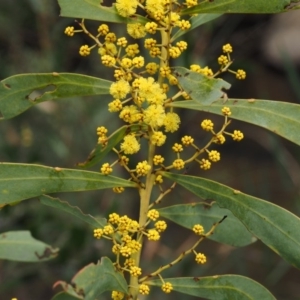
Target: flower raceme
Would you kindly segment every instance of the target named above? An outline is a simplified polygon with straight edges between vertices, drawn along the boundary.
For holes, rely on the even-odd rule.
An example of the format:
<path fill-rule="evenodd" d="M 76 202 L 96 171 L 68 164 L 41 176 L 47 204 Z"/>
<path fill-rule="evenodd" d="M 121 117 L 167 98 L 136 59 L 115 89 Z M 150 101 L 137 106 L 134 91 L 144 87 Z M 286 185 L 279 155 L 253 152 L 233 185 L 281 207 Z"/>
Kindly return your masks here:
<path fill-rule="evenodd" d="M 93 41 L 93 45 L 82 45 L 79 49 L 79 54 L 84 57 L 91 55 L 94 48 L 98 48 L 99 63 L 109 70 L 114 79 L 109 89 L 111 99 L 108 105 L 108 111 L 125 123 L 127 129 L 120 142 L 111 149 L 117 157 L 113 163 L 104 162 L 100 168 L 101 174 L 108 176 L 121 166 L 129 175 L 129 180 L 135 182 L 141 196 L 141 204 L 144 200 L 142 194 L 150 195 L 153 188 L 160 189 L 160 195 L 155 202 L 146 204 L 139 222 L 128 217 L 114 213 L 110 214 L 106 225 L 93 231 L 95 239 L 105 239 L 111 242 L 111 251 L 116 257 L 114 265 L 122 274 L 127 273 L 134 284 L 129 286 L 136 300 L 138 294 L 147 295 L 151 292 L 145 278 L 139 278 L 143 272 L 139 265 L 139 259 L 144 239 L 152 243 L 159 241 L 167 227 L 167 223 L 160 219 L 158 210 L 153 209 L 153 205 L 158 204 L 167 193 L 164 192 L 164 184 L 163 171 L 183 172 L 188 163 L 197 162 L 201 172 L 207 171 L 221 159 L 221 153 L 213 148 L 226 142 L 225 135 L 229 136 L 235 141 L 241 141 L 245 135 L 237 129 L 232 132 L 226 132 L 232 113 L 230 107 L 224 106 L 221 110 L 224 121 L 222 128 L 217 128 L 212 120 L 204 119 L 199 125 L 210 137 L 209 142 L 200 148 L 197 144 L 197 138 L 188 134 L 174 141 L 167 157 L 159 153 L 166 144 L 170 135 L 178 131 L 181 124 L 181 119 L 178 113 L 170 104 L 174 101 L 191 101 L 189 93 L 182 88 L 172 67 L 188 46 L 187 42 L 173 39 L 173 32 L 190 30 L 191 22 L 180 12 L 185 7 L 192 7 L 198 4 L 197 0 L 185 0 L 182 5 L 173 0 L 115 0 L 115 7 L 118 14 L 131 20 L 126 26 L 129 37 L 116 35 L 107 24 L 100 24 L 95 35 L 88 31 L 83 20 L 77 24 L 82 28 L 76 31 L 72 25 L 65 29 L 65 34 L 70 37 L 80 32 L 87 34 Z M 246 78 L 246 72 L 240 69 L 236 71 L 229 69 L 233 62 L 231 58 L 233 47 L 226 43 L 222 48 L 222 53 L 217 59 L 219 70 L 214 72 L 209 66 L 191 65 L 189 70 L 214 78 L 227 71 L 234 74 L 237 79 L 242 80 Z M 107 127 L 99 126 L 96 130 L 100 149 L 107 147 L 113 134 L 109 136 Z M 150 276 L 160 276 L 162 281 L 161 290 L 169 294 L 173 289 L 172 283 L 163 281 L 159 269 Z M 204 254 L 196 252 L 194 246 L 184 253 L 194 253 L 197 264 L 204 264 L 207 260 Z M 204 228 L 197 223 L 192 229 L 200 241 L 205 237 Z M 142 11 L 147 18 L 146 23 L 139 23 L 134 16 Z M 113 291 L 111 297 L 116 300 L 128 297 L 119 291 Z M 124 191 L 124 187 L 114 187 L 113 191 L 118 194 Z M 140 159 L 133 165 L 134 160 L 129 157 L 138 153 Z M 142 43 L 131 42 L 138 39 L 144 39 Z M 143 155 L 149 153 L 147 158 Z M 143 149 L 147 145 L 149 149 Z"/>

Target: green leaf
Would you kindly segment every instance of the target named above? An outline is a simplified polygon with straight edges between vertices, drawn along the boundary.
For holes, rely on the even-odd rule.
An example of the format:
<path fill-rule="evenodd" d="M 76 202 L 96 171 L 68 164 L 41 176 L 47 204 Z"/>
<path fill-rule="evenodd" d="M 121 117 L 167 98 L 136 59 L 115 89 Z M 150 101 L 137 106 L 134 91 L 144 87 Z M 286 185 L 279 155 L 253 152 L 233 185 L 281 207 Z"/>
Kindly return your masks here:
<path fill-rule="evenodd" d="M 50 300 L 71 300 L 84 299 L 81 297 L 73 296 L 69 294 L 64 292 L 61 292 L 57 294 Z"/>
<path fill-rule="evenodd" d="M 56 287 L 59 283 L 61 285 L 65 292 L 70 293 L 74 291 L 85 300 L 93 300 L 98 299 L 103 292 L 108 291 L 114 291 L 112 290 L 123 292 L 124 294 L 128 294 L 128 288 L 127 283 L 125 279 L 122 274 L 116 271 L 111 261 L 106 257 L 102 257 L 101 262 L 98 262 L 97 265 L 92 263 L 86 266 L 77 273 L 72 280 L 72 286 L 69 285 L 63 282 L 59 282 L 55 284 Z"/>
<path fill-rule="evenodd" d="M 55 208 L 68 213 L 85 222 L 91 225 L 92 227 L 97 228 L 103 228 L 107 223 L 105 218 L 100 218 L 102 219 L 96 218 L 94 217 L 89 214 L 85 214 L 76 206 L 71 206 L 68 202 L 64 201 L 59 200 L 61 199 L 51 197 L 46 195 L 43 195 L 39 197 L 40 202 L 45 205 Z"/>
<path fill-rule="evenodd" d="M 50 246 L 38 240 L 34 239 L 29 231 L 13 231 L 9 232 L 5 232 L 0 234 L 0 259 L 10 260 L 24 262 L 37 262 L 46 261 L 54 258 L 57 256 L 59 249 L 54 249 Z"/>
<path fill-rule="evenodd" d="M 206 299 L 217 300 L 231 300 L 235 299 L 240 300 L 256 300 L 260 299 L 267 300 L 276 300 L 275 298 L 267 289 L 257 282 L 247 277 L 236 275 L 216 275 L 218 276 L 200 277 L 172 278 L 164 278 L 164 282 L 169 282 L 173 285 L 174 291 L 177 291 L 181 293 L 198 297 L 202 297 Z M 158 286 L 162 286 L 161 280 L 154 280 L 145 282 L 150 285 Z"/>
<path fill-rule="evenodd" d="M 176 182 L 199 197 L 205 199 L 211 199 L 217 202 L 220 207 L 228 209 L 244 224 L 249 231 L 275 252 L 295 267 L 300 268 L 300 231 L 296 229 L 300 227 L 300 219 L 290 212 L 276 205 L 258 198 L 247 195 L 226 186 L 210 180 L 198 177 L 175 174 L 164 172 L 162 175 Z"/>
<path fill-rule="evenodd" d="M 291 1 L 289 0 L 270 0 L 266 1 L 258 0 L 215 0 L 213 1 L 204 1 L 198 5 L 191 8 L 185 9 L 181 14 L 209 13 L 266 13 L 278 13 L 300 8 L 300 5 L 292 6 L 293 3 L 300 3 L 296 0 Z"/>
<path fill-rule="evenodd" d="M 224 92 L 222 92 L 222 88 L 229 89 L 231 85 L 225 81 L 221 79 L 210 78 L 210 77 L 194 72 L 182 67 L 174 67 L 174 74 L 177 78 L 181 86 L 190 96 L 194 100 L 199 104 L 204 105 L 208 105 L 219 99 L 223 96 Z"/>
<path fill-rule="evenodd" d="M 132 132 L 140 131 L 142 127 L 142 125 L 126 125 L 122 127 L 121 127 L 117 130 L 109 137 L 108 138 L 108 142 L 106 146 L 104 147 L 100 144 L 99 143 L 96 147 L 90 154 L 86 161 L 82 163 L 78 163 L 77 166 L 82 167 L 89 167 L 93 166 L 102 160 L 112 149 L 114 147 L 119 143 L 121 142 L 125 135 L 127 135 Z"/>
<path fill-rule="evenodd" d="M 145 23 L 147 22 L 147 18 L 137 15 L 133 15 L 132 17 L 128 18 L 121 17 L 117 12 L 115 6 L 109 7 L 101 5 L 102 1 L 94 0 L 72 0 L 72 3 L 70 3 L 70 0 L 58 0 L 61 10 L 61 16 L 66 17 L 85 19 L 116 23 L 130 23 L 134 22 Z"/>
<path fill-rule="evenodd" d="M 192 229 L 195 224 L 201 224 L 207 232 L 213 225 L 221 220 L 224 216 L 228 216 L 214 231 L 213 235 L 209 236 L 209 239 L 222 243 L 231 245 L 237 247 L 245 246 L 256 241 L 256 240 L 245 227 L 229 210 L 220 208 L 215 203 L 210 206 L 204 203 L 192 203 L 190 204 L 176 205 L 158 209 L 160 215 L 186 228 Z"/>
<path fill-rule="evenodd" d="M 11 118 L 23 112 L 32 106 L 45 101 L 76 96 L 98 95 L 105 94 L 109 94 L 109 89 L 112 82 L 98 78 L 84 75 L 67 73 L 55 73 L 35 74 L 22 74 L 9 77 L 1 81 L 0 88 L 0 120 Z"/>
<path fill-rule="evenodd" d="M 51 300 L 69 300 L 80 299 L 84 299 L 82 295 L 83 294 L 78 294 L 73 286 L 63 281 L 58 281 L 53 285 L 53 289 L 55 289 L 60 286 L 63 290 L 63 292 L 60 292 L 54 296 Z"/>
<path fill-rule="evenodd" d="M 191 17 L 189 20 L 191 24 L 191 27 L 187 30 L 177 30 L 177 32 L 172 36 L 171 41 L 172 42 L 174 41 L 181 36 L 190 31 L 200 26 L 217 18 L 223 15 L 221 14 L 198 14 L 196 15 Z"/>
<path fill-rule="evenodd" d="M 106 176 L 96 172 L 85 171 L 81 170 L 64 169 L 48 167 L 39 165 L 29 164 L 0 163 L 0 204 L 8 204 L 13 202 L 27 199 L 49 193 L 82 191 L 103 189 L 115 187 L 133 187 L 135 183 L 112 176 Z"/>
<path fill-rule="evenodd" d="M 235 99 L 229 99 L 225 104 L 223 100 L 219 100 L 210 105 L 203 105 L 195 101 L 181 101 L 173 102 L 170 106 L 195 110 L 198 110 L 212 113 L 222 115 L 221 110 L 224 106 L 228 106 L 232 113 L 230 118 L 244 121 L 267 129 L 278 135 L 279 135 L 299 145 L 300 145 L 300 136 L 299 132 L 300 124 L 300 105 L 296 104 L 277 101 L 265 100 L 257 100 L 251 99 L 247 100 Z"/>

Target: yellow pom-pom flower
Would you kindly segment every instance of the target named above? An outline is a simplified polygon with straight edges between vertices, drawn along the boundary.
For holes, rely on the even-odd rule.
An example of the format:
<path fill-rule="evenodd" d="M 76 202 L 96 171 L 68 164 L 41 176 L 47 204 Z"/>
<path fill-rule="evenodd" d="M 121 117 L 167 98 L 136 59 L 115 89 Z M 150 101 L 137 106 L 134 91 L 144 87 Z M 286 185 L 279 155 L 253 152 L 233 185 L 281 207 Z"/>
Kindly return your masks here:
<path fill-rule="evenodd" d="M 157 131 L 152 134 L 151 139 L 150 139 L 152 144 L 157 146 L 161 146 L 165 143 L 166 139 L 166 135 L 162 134 L 164 133 L 160 131 Z"/>
<path fill-rule="evenodd" d="M 144 25 L 140 23 L 128 23 L 127 26 L 127 31 L 129 35 L 135 39 L 139 39 L 145 36 L 146 35 L 146 31 Z"/>
<path fill-rule="evenodd" d="M 107 24 L 101 24 L 98 28 L 98 33 L 103 36 L 107 35 L 109 32 L 109 28 Z"/>
<path fill-rule="evenodd" d="M 176 153 L 182 152 L 183 150 L 183 146 L 181 144 L 175 143 L 172 148 L 172 150 Z"/>
<path fill-rule="evenodd" d="M 138 2 L 137 0 L 116 0 L 116 4 L 115 4 L 118 14 L 124 17 L 128 17 L 136 13 Z"/>
<path fill-rule="evenodd" d="M 211 151 L 210 151 L 208 155 L 209 155 L 209 159 L 214 162 L 216 162 L 220 160 L 220 153 L 218 151 L 214 150 L 213 150 Z"/>
<path fill-rule="evenodd" d="M 197 253 L 199 254 L 196 254 L 195 260 L 198 264 L 202 264 L 206 263 L 207 260 L 205 255 L 201 253 Z"/>
<path fill-rule="evenodd" d="M 191 145 L 194 141 L 194 139 L 190 136 L 184 136 L 181 140 L 183 145 L 186 146 L 187 146 Z"/>
<path fill-rule="evenodd" d="M 139 162 L 136 167 L 136 173 L 140 176 L 144 176 L 148 174 L 151 169 L 151 167 L 146 160 L 142 162 Z"/>
<path fill-rule="evenodd" d="M 228 43 L 229 44 L 225 44 L 222 48 L 223 52 L 226 53 L 231 53 L 233 51 L 232 46 Z"/>
<path fill-rule="evenodd" d="M 185 164 L 183 160 L 181 159 L 178 159 L 174 160 L 173 164 L 172 164 L 175 169 L 179 170 L 184 168 Z"/>
<path fill-rule="evenodd" d="M 220 65 L 224 65 L 228 64 L 229 61 L 227 56 L 223 55 L 222 55 L 218 57 L 218 62 Z"/>
<path fill-rule="evenodd" d="M 233 134 L 232 135 L 233 140 L 236 141 L 241 141 L 244 137 L 243 133 L 242 132 L 238 130 L 234 130 Z"/>
<path fill-rule="evenodd" d="M 74 27 L 73 26 L 70 26 L 66 27 L 66 28 L 64 32 L 67 36 L 73 36 L 75 32 Z"/>
<path fill-rule="evenodd" d="M 167 282 L 163 284 L 161 288 L 163 292 L 168 293 L 170 293 L 173 289 L 173 287 L 171 283 L 169 282 Z"/>
<path fill-rule="evenodd" d="M 103 234 L 103 230 L 99 228 L 98 229 L 94 229 L 94 237 L 98 239 L 100 239 L 101 238 Z"/>
<path fill-rule="evenodd" d="M 211 162 L 209 160 L 203 159 L 200 161 L 200 168 L 204 170 L 206 170 L 210 169 L 211 166 Z"/>
<path fill-rule="evenodd" d="M 124 141 L 125 142 L 121 143 L 121 150 L 124 151 L 125 154 L 133 154 L 139 151 L 140 149 L 140 145 L 135 136 L 131 134 L 128 135 L 124 137 Z"/>
<path fill-rule="evenodd" d="M 79 50 L 79 54 L 82 56 L 86 56 L 90 55 L 90 50 L 91 50 L 88 45 L 85 45 L 81 46 Z"/>
<path fill-rule="evenodd" d="M 231 111 L 229 107 L 223 107 L 222 110 L 221 110 L 224 116 L 230 116 L 231 115 Z"/>
<path fill-rule="evenodd" d="M 164 158 L 160 155 L 155 155 L 153 159 L 153 164 L 155 165 L 159 165 L 163 163 L 164 162 Z"/>
<path fill-rule="evenodd" d="M 199 224 L 196 224 L 194 225 L 192 230 L 193 230 L 195 234 L 199 235 L 203 235 L 204 234 L 204 230 L 203 226 Z"/>
<path fill-rule="evenodd" d="M 160 239 L 160 235 L 158 231 L 155 229 L 149 229 L 147 235 L 148 236 L 148 240 L 153 241 L 158 241 Z"/>
<path fill-rule="evenodd" d="M 206 119 L 202 121 L 201 125 L 202 129 L 206 131 L 210 131 L 214 129 L 213 128 L 214 125 L 212 121 L 208 119 Z"/>
<path fill-rule="evenodd" d="M 104 163 L 101 168 L 100 170 L 102 174 L 106 175 L 110 175 L 108 174 L 112 173 L 113 169 L 111 168 L 109 163 Z"/>
<path fill-rule="evenodd" d="M 159 232 L 163 232 L 165 231 L 167 227 L 167 223 L 165 221 L 159 220 L 161 221 L 157 221 L 154 225 L 157 231 Z"/>
<path fill-rule="evenodd" d="M 128 93 L 129 93 L 131 89 L 130 86 L 128 82 L 124 80 L 119 80 L 119 81 L 112 83 L 112 85 L 110 87 L 110 93 L 114 98 L 119 99 L 124 99 Z"/>
<path fill-rule="evenodd" d="M 139 277 L 137 276 L 141 275 L 141 268 L 140 268 L 136 266 L 132 266 L 130 269 L 130 274 L 135 277 Z"/>
<path fill-rule="evenodd" d="M 124 298 L 124 294 L 122 292 L 116 291 L 112 291 L 112 292 L 111 296 L 113 300 L 122 300 Z"/>
<path fill-rule="evenodd" d="M 244 70 L 238 69 L 240 70 L 237 70 L 236 74 L 236 78 L 240 80 L 244 80 L 246 77 L 246 72 Z"/>
<path fill-rule="evenodd" d="M 144 284 L 141 284 L 139 287 L 139 293 L 143 295 L 148 295 L 150 293 L 150 289 L 148 285 Z"/>
<path fill-rule="evenodd" d="M 156 209 L 152 209 L 148 211 L 147 216 L 147 217 L 153 221 L 156 221 L 159 217 L 159 213 Z"/>

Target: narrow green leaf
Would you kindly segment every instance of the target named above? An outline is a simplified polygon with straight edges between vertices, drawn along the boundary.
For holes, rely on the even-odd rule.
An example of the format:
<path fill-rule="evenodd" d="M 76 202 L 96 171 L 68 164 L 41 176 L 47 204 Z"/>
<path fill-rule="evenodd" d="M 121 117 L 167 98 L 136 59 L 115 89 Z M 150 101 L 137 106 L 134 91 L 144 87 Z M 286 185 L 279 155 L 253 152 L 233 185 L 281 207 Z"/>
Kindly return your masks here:
<path fill-rule="evenodd" d="M 53 168 L 39 165 L 29 164 L 0 163 L 0 204 L 8 204 L 13 202 L 27 199 L 45 194 L 60 192 L 68 192 L 94 190 L 123 186 L 124 187 L 133 187 L 134 183 L 112 176 L 106 176 L 96 172 L 92 172 L 88 171 L 67 169 Z"/>
<path fill-rule="evenodd" d="M 300 268 L 300 231 L 296 228 L 300 228 L 300 219 L 290 212 L 276 205 L 258 198 L 247 195 L 226 186 L 210 180 L 198 177 L 163 172 L 164 176 L 176 182 L 199 197 L 205 199 L 211 199 L 217 202 L 220 207 L 228 209 L 245 225 L 248 230 L 275 252 L 295 267 Z"/>
<path fill-rule="evenodd" d="M 109 94 L 109 89 L 112 82 L 98 78 L 84 75 L 67 73 L 57 73 L 36 74 L 22 74 L 9 77 L 1 81 L 0 88 L 0 120 L 11 118 L 25 111 L 34 105 L 45 101 L 76 96 L 98 95 L 105 94 Z"/>
<path fill-rule="evenodd" d="M 73 296 L 69 294 L 64 292 L 61 292 L 57 294 L 50 300 L 73 300 L 84 299 L 81 297 Z"/>
<path fill-rule="evenodd" d="M 170 106 L 203 111 L 212 113 L 222 115 L 221 111 L 222 107 L 227 106 L 229 107 L 232 113 L 230 118 L 244 121 L 267 129 L 278 135 L 279 135 L 299 145 L 300 145 L 300 136 L 299 132 L 300 124 L 300 105 L 291 103 L 267 100 L 257 100 L 251 99 L 247 100 L 239 99 L 229 99 L 225 104 L 223 100 L 219 100 L 210 105 L 203 105 L 195 101 L 181 101 L 173 102 Z"/>
<path fill-rule="evenodd" d="M 77 166 L 82 167 L 89 167 L 93 166 L 102 160 L 112 149 L 114 147 L 119 143 L 121 142 L 125 135 L 129 134 L 131 132 L 135 132 L 141 130 L 142 126 L 143 125 L 127 125 L 121 127 L 117 130 L 108 138 L 108 142 L 106 146 L 104 147 L 100 144 L 99 143 L 93 151 L 92 151 L 86 161 L 82 163 L 78 163 Z"/>
<path fill-rule="evenodd" d="M 164 282 L 169 282 L 173 285 L 174 291 L 177 291 L 181 293 L 198 297 L 202 297 L 206 299 L 217 300 L 234 300 L 232 299 L 241 300 L 256 300 L 260 299 L 267 300 L 276 300 L 275 298 L 267 289 L 257 282 L 247 277 L 236 275 L 216 275 L 218 276 L 200 277 L 172 278 L 164 278 Z M 147 284 L 157 286 L 162 286 L 161 280 L 154 280 L 152 281 L 148 281 Z"/>
<path fill-rule="evenodd" d="M 71 206 L 68 202 L 64 201 L 59 200 L 61 199 L 51 197 L 46 195 L 43 195 L 39 197 L 40 202 L 45 205 L 55 208 L 68 213 L 85 222 L 91 225 L 92 227 L 97 228 L 103 228 L 107 223 L 106 219 L 104 218 L 96 218 L 89 214 L 85 214 L 76 206 Z"/>
<path fill-rule="evenodd" d="M 128 294 L 128 288 L 127 283 L 125 279 L 122 274 L 116 271 L 111 261 L 106 257 L 102 257 L 101 262 L 98 262 L 96 265 L 92 263 L 86 266 L 77 273 L 72 280 L 72 286 L 66 283 L 60 281 L 53 286 L 61 285 L 65 292 L 69 294 L 73 294 L 74 290 L 82 299 L 87 300 L 93 300 L 98 299 L 103 292 L 108 291 L 114 291 L 112 290 L 123 292 L 124 294 Z"/>
<path fill-rule="evenodd" d="M 76 292 L 75 287 L 72 286 L 72 285 L 60 280 L 54 283 L 53 288 L 56 289 L 57 287 L 61 287 L 63 290 L 64 291 L 60 292 L 54 296 L 51 300 L 67 300 L 80 299 L 84 299 L 83 295 Z"/>
<path fill-rule="evenodd" d="M 264 14 L 273 13 L 278 13 L 287 11 L 299 8 L 300 5 L 292 6 L 293 3 L 300 3 L 296 0 L 291 1 L 289 0 L 270 0 L 266 1 L 258 0 L 215 0 L 213 1 L 204 1 L 198 5 L 187 9 L 183 11 L 183 14 L 208 13 L 266 13 Z"/>
<path fill-rule="evenodd" d="M 174 67 L 174 74 L 177 78 L 181 86 L 190 96 L 194 100 L 199 104 L 204 105 L 209 105 L 222 97 L 224 93 L 221 89 L 229 89 L 231 85 L 225 81 L 219 78 L 217 79 L 213 78 L 194 72 L 182 67 Z"/>
<path fill-rule="evenodd" d="M 94 0 L 72 0 L 71 4 L 69 0 L 58 0 L 61 10 L 61 16 L 66 17 L 76 18 L 83 19 L 88 19 L 107 22 L 118 23 L 129 23 L 133 22 L 146 23 L 147 19 L 144 17 L 138 15 L 134 15 L 129 18 L 126 18 L 119 16 L 115 7 L 116 6 L 109 7 L 101 5 L 102 1 Z"/>
<path fill-rule="evenodd" d="M 40 262 L 49 260 L 54 258 L 57 256 L 59 249 L 55 249 L 48 245 L 38 240 L 34 239 L 29 231 L 11 231 L 11 232 L 0 233 L 0 259 L 10 260 L 24 262 Z"/>
<path fill-rule="evenodd" d="M 225 216 L 227 216 L 226 220 L 219 225 L 215 230 L 213 235 L 209 236 L 209 239 L 222 243 L 237 247 L 245 246 L 256 241 L 256 240 L 245 227 L 229 210 L 220 208 L 214 203 L 213 205 L 209 206 L 203 203 L 192 203 L 190 204 L 176 205 L 158 209 L 160 215 L 186 228 L 192 229 L 195 224 L 201 224 L 207 232 L 215 223 L 220 221 Z"/>
<path fill-rule="evenodd" d="M 171 42 L 175 41 L 178 38 L 188 32 L 200 26 L 217 18 L 223 15 L 221 14 L 198 14 L 196 15 L 191 17 L 190 19 L 191 27 L 187 30 L 181 30 L 179 29 L 172 37 Z"/>

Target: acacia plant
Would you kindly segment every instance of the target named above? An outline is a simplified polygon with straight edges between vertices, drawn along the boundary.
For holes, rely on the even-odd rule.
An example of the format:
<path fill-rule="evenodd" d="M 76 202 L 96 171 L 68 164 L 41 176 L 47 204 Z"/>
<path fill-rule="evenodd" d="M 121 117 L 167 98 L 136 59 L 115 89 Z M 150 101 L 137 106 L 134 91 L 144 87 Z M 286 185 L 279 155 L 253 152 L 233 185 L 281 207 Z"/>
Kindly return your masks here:
<path fill-rule="evenodd" d="M 79 46 L 79 55 L 87 58 L 92 51 L 97 51 L 103 68 L 110 72 L 112 81 L 84 75 L 63 73 L 15 75 L 1 81 L 0 92 L 0 109 L 2 121 L 14 117 L 40 102 L 74 96 L 97 95 L 109 95 L 111 100 L 107 107 L 102 107 L 112 118 L 121 119 L 123 124 L 116 132 L 109 132 L 103 123 L 97 129 L 98 140 L 95 148 L 84 163 L 80 163 L 75 169 L 54 168 L 41 165 L 20 163 L 0 163 L 0 206 L 12 204 L 37 196 L 41 203 L 64 211 L 90 224 L 94 229 L 94 238 L 105 240 L 111 247 L 111 257 L 102 257 L 98 264 L 91 263 L 77 273 L 70 284 L 60 281 L 55 284 L 63 289 L 52 299 L 102 299 L 102 292 L 110 291 L 112 299 L 136 299 L 146 294 L 150 300 L 152 286 L 161 287 L 161 294 L 177 292 L 209 299 L 276 299 L 266 288 L 249 278 L 236 275 L 227 275 L 200 277 L 165 278 L 163 271 L 178 263 L 186 256 L 193 256 L 197 264 L 206 264 L 207 254 L 199 251 L 199 244 L 208 239 L 238 247 L 253 243 L 258 239 L 295 267 L 300 268 L 299 246 L 300 240 L 300 219 L 292 213 L 272 203 L 247 195 L 242 192 L 205 178 L 205 174 L 216 163 L 220 163 L 221 154 L 215 147 L 231 139 L 237 142 L 243 140 L 243 133 L 233 125 L 235 118 L 267 129 L 295 143 L 300 145 L 299 125 L 300 105 L 276 101 L 252 99 L 230 99 L 224 91 L 230 89 L 230 84 L 220 78 L 225 71 L 233 74 L 233 81 L 246 79 L 245 70 L 233 68 L 233 47 L 228 43 L 223 46 L 217 59 L 219 66 L 217 70 L 195 64 L 188 66 L 176 66 L 176 60 L 189 46 L 183 38 L 185 33 L 226 13 L 276 13 L 290 10 L 297 1 L 225 0 L 200 1 L 192 0 L 118 0 L 109 7 L 103 6 L 96 0 L 58 0 L 62 15 L 78 20 L 65 29 L 65 34 L 70 37 L 79 34 L 87 35 L 91 39 L 89 44 Z M 50 193 L 110 189 L 121 197 L 126 188 L 135 189 L 135 196 L 139 198 L 139 218 L 135 220 L 119 211 L 109 214 L 106 219 L 84 214 L 81 210 L 57 198 L 49 197 Z M 169 220 L 191 230 L 197 237 L 196 243 L 155 270 L 142 261 L 141 256 L 145 240 L 158 241 L 168 234 L 167 226 Z M 28 231 L 3 232 L 0 237 L 0 258 L 4 259 L 29 262 L 42 262 L 59 256 L 58 250 L 33 238 Z M 208 118 L 201 121 L 199 125 L 207 134 L 207 141 L 204 145 L 188 132 L 181 137 L 177 134 L 181 124 L 180 112 L 187 109 L 208 112 L 222 116 L 223 125 L 218 127 Z M 160 206 L 166 195 L 173 193 L 178 184 L 200 198 L 198 203 L 174 205 L 170 200 Z M 84 19 L 91 19 L 100 23 L 95 33 L 87 27 Z M 199 165 L 199 176 L 189 176 L 187 166 L 193 164 Z M 126 23 L 127 33 L 119 37 L 112 29 Z M 40 94 L 32 93 L 48 86 L 55 88 Z M 99 173 L 85 170 L 99 164 Z M 166 141 L 171 135 L 177 142 L 170 146 Z M 116 177 L 122 168 L 125 178 Z M 16 248 L 15 243 L 23 245 Z M 203 201 L 210 198 L 210 203 Z"/>

